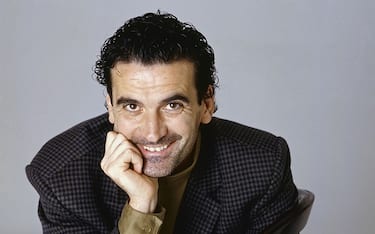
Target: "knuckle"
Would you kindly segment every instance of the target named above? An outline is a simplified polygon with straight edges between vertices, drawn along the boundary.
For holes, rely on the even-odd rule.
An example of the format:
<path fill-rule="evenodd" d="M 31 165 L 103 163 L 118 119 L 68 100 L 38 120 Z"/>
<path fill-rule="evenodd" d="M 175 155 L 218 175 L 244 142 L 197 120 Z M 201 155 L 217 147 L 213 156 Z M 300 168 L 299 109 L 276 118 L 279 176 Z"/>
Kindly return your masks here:
<path fill-rule="evenodd" d="M 116 173 L 116 169 L 113 167 L 107 167 L 106 170 L 109 175 L 115 175 Z"/>
<path fill-rule="evenodd" d="M 106 169 L 106 163 L 103 159 L 100 163 L 101 168 L 104 170 Z"/>
<path fill-rule="evenodd" d="M 109 131 L 107 134 L 107 139 L 113 139 L 115 137 L 115 133 L 113 131 Z"/>

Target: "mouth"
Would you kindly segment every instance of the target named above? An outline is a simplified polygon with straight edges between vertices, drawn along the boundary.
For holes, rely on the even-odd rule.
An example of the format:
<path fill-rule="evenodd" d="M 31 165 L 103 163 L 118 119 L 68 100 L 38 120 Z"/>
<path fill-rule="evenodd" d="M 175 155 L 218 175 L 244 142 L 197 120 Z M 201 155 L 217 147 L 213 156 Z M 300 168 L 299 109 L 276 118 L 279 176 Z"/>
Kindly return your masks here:
<path fill-rule="evenodd" d="M 168 148 L 168 145 L 163 145 L 159 146 L 143 146 L 143 148 L 145 151 L 152 152 L 160 152 Z"/>
<path fill-rule="evenodd" d="M 163 159 L 167 158 L 173 154 L 175 150 L 177 150 L 178 146 L 178 142 L 180 141 L 182 137 L 176 134 L 174 134 L 165 137 L 157 142 L 150 142 L 143 139 L 137 139 L 133 140 L 134 143 L 137 147 L 145 159 L 148 160 L 152 158 Z"/>
<path fill-rule="evenodd" d="M 173 149 L 172 144 L 173 146 L 173 142 L 172 142 L 167 144 L 167 143 L 155 145 L 138 145 L 138 147 L 140 150 L 142 154 L 145 159 L 156 158 L 154 157 L 161 159 L 159 158 L 164 158 L 168 157 L 171 153 Z"/>

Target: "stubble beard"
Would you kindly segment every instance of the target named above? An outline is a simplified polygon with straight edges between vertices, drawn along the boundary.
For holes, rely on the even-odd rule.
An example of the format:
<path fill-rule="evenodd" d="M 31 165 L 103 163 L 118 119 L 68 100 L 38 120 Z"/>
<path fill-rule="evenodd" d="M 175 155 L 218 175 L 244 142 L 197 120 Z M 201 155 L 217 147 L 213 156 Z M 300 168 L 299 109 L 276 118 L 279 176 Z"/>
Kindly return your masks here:
<path fill-rule="evenodd" d="M 157 177 L 157 178 L 171 175 L 175 168 L 179 165 L 180 161 L 178 157 L 171 155 L 166 158 L 162 159 L 158 157 L 154 157 L 146 159 L 144 157 L 143 168 L 143 173 L 148 176 L 151 177 Z"/>

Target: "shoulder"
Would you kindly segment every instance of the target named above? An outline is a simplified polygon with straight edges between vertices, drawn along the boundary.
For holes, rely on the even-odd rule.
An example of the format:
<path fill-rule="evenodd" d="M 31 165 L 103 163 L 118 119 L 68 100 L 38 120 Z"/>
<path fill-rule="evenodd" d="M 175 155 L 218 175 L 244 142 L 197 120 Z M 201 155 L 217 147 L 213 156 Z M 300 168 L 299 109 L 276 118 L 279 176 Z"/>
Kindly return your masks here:
<path fill-rule="evenodd" d="M 243 148 L 256 149 L 264 151 L 275 151 L 275 149 L 279 147 L 280 142 L 284 143 L 284 140 L 280 137 L 278 137 L 273 134 L 269 132 L 251 127 L 235 122 L 228 120 L 217 118 L 213 118 L 211 122 L 207 125 L 202 128 L 202 132 L 208 137 L 212 139 L 216 142 L 220 144 L 228 145 L 232 145 Z"/>
<path fill-rule="evenodd" d="M 215 118 L 207 125 L 202 127 L 202 150 L 207 157 L 210 165 L 214 162 L 216 169 L 220 172 L 222 181 L 227 184 L 229 188 L 238 189 L 235 185 L 240 183 L 243 188 L 248 191 L 253 191 L 257 194 L 264 192 L 270 185 L 272 178 L 282 178 L 285 169 L 289 167 L 290 159 L 289 149 L 285 140 L 271 133 L 231 121 Z M 240 182 L 237 178 L 241 178 Z"/>
<path fill-rule="evenodd" d="M 78 124 L 56 136 L 50 140 L 41 148 L 28 167 L 38 172 L 38 174 L 46 178 L 51 176 L 75 160 L 84 156 L 93 151 L 100 151 L 104 146 L 105 137 L 107 132 L 111 129 L 111 125 L 108 121 L 107 113 L 85 121 Z"/>

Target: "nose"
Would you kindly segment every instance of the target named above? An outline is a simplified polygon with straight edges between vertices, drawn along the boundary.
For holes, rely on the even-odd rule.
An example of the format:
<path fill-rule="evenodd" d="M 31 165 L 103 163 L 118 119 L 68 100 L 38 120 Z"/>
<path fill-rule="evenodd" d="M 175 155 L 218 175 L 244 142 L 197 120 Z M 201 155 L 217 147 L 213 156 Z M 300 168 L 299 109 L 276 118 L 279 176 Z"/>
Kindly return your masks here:
<path fill-rule="evenodd" d="M 167 128 L 163 117 L 158 111 L 154 111 L 152 112 L 143 114 L 146 116 L 144 116 L 143 133 L 148 142 L 152 143 L 156 143 L 167 134 Z"/>

